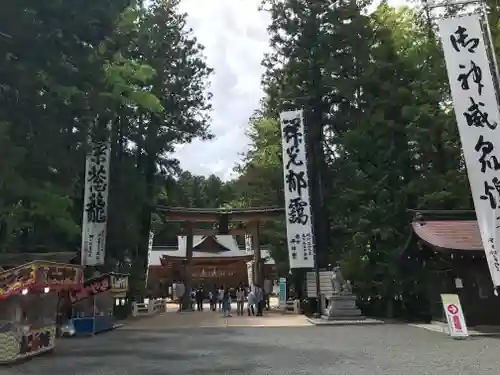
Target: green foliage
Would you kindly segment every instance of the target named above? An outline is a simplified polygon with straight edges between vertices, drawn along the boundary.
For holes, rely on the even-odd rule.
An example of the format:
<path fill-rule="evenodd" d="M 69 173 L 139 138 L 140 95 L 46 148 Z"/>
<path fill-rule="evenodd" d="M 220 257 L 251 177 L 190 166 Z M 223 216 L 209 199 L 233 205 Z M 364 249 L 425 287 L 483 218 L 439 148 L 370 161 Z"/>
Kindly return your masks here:
<path fill-rule="evenodd" d="M 390 299 L 402 291 L 405 279 L 395 266 L 395 254 L 406 242 L 410 230 L 408 208 L 435 209 L 459 209 L 471 208 L 470 192 L 453 111 L 450 107 L 448 83 L 442 52 L 432 26 L 419 10 L 406 7 L 395 9 L 384 2 L 371 14 L 367 14 L 360 2 L 344 1 L 311 2 L 299 0 L 263 0 L 263 8 L 271 15 L 272 23 L 269 29 L 272 51 L 263 61 L 266 71 L 263 78 L 264 98 L 261 113 L 249 121 L 251 148 L 237 170 L 241 173 L 236 183 L 236 200 L 241 205 L 283 205 L 283 173 L 280 160 L 281 148 L 277 118 L 287 102 L 295 107 L 315 108 L 314 121 L 323 125 L 323 135 L 313 135 L 314 142 L 322 141 L 325 152 L 326 202 L 330 216 L 330 261 L 342 261 L 348 277 L 355 283 L 358 293 Z M 283 222 L 268 239 L 274 246 L 274 256 L 286 262 L 287 252 Z M 493 9 L 491 17 L 495 17 L 495 36 L 498 29 L 498 14 Z"/>
<path fill-rule="evenodd" d="M 137 273 L 143 272 L 151 209 L 157 202 L 158 194 L 167 191 L 167 174 L 179 174 L 178 162 L 169 157 L 176 144 L 188 142 L 196 137 L 210 138 L 208 127 L 210 104 L 207 79 L 212 71 L 206 66 L 202 53 L 203 48 L 185 27 L 185 15 L 178 11 L 178 1 L 154 1 L 146 6 L 130 1 L 64 1 L 42 2 L 8 0 L 3 6 L 0 18 L 0 54 L 3 58 L 0 72 L 0 251 L 66 251 L 80 248 L 84 163 L 89 137 L 111 137 L 112 150 L 108 234 L 108 259 L 110 263 L 130 258 L 138 265 Z M 160 195 L 163 204 L 178 205 L 169 195 L 167 201 Z M 216 195 L 221 191 L 209 191 Z"/>
<path fill-rule="evenodd" d="M 167 179 L 161 188 L 158 197 L 158 204 L 163 206 L 197 208 L 220 208 L 229 206 L 233 207 L 234 189 L 231 182 L 226 183 L 213 174 L 207 177 L 193 175 L 189 172 L 183 172 L 176 178 L 171 178 Z M 180 233 L 181 228 L 179 223 L 169 223 L 160 211 L 153 215 L 153 228 L 155 235 L 155 242 L 162 244 L 173 244 L 177 243 L 177 237 Z M 212 223 L 205 223 L 206 230 L 212 228 Z M 198 225 L 203 228 L 203 224 Z"/>
<path fill-rule="evenodd" d="M 185 26 L 186 16 L 179 11 L 179 0 L 155 0 L 147 3 L 127 1 L 104 2 L 95 0 L 49 1 L 5 0 L 0 15 L 0 239 L 0 251 L 58 251 L 79 248 L 84 166 L 89 139 L 110 136 L 112 148 L 107 259 L 111 265 L 132 258 L 134 278 L 139 281 L 144 270 L 149 230 L 154 229 L 157 243 L 172 243 L 180 230 L 151 209 L 156 205 L 199 207 L 228 207 L 283 206 L 283 176 L 278 115 L 286 106 L 307 108 L 312 130 L 310 142 L 323 145 L 324 154 L 325 202 L 329 215 L 330 261 L 342 261 L 349 278 L 354 281 L 359 293 L 392 298 L 405 284 L 404 275 L 399 275 L 393 261 L 396 250 L 404 244 L 409 231 L 407 208 L 457 209 L 471 207 L 470 193 L 448 89 L 448 82 L 440 46 L 432 24 L 420 11 L 404 7 L 395 10 L 384 2 L 371 14 L 366 14 L 363 1 L 263 0 L 262 8 L 271 15 L 270 36 L 271 51 L 264 59 L 265 72 L 262 83 L 265 94 L 261 108 L 249 121 L 250 148 L 237 168 L 240 177 L 227 184 L 214 176 L 202 177 L 180 171 L 177 160 L 171 158 L 174 147 L 195 138 L 210 139 L 209 123 L 211 106 L 207 80 L 212 72 L 205 62 L 202 47 Z M 269 244 L 280 269 L 286 272 L 288 255 L 283 220 L 265 225 L 262 243 Z M 500 50 L 500 10 L 496 1 L 487 1 L 496 48 Z M 460 12 L 460 8 L 449 9 L 448 14 Z"/>

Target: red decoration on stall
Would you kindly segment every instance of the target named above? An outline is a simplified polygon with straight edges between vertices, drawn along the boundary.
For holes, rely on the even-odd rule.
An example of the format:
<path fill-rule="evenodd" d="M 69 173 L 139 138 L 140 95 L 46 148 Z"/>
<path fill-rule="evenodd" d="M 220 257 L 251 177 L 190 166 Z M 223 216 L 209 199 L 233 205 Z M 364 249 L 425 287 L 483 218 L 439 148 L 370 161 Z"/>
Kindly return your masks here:
<path fill-rule="evenodd" d="M 35 289 L 42 290 L 47 287 L 53 290 L 69 290 L 77 287 L 82 284 L 82 279 L 83 275 L 81 266 L 48 262 L 35 261 L 12 269 L 0 272 L 0 299 L 5 299 L 13 295 L 19 294 L 25 289 L 31 290 Z"/>

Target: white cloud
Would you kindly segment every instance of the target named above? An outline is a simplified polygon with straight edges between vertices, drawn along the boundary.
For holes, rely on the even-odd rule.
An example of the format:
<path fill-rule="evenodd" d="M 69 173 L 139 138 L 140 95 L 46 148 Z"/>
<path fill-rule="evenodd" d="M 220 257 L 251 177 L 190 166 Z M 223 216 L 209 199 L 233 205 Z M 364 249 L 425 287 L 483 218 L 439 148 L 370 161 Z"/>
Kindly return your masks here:
<path fill-rule="evenodd" d="M 182 0 L 181 10 L 188 13 L 188 27 L 193 28 L 195 35 L 204 46 L 208 64 L 214 71 L 211 82 L 211 90 L 214 94 L 211 132 L 215 133 L 216 139 L 212 141 L 195 140 L 191 144 L 176 148 L 175 156 L 181 161 L 181 167 L 194 173 L 206 175 L 213 173 L 224 179 L 232 178 L 232 169 L 240 159 L 240 155 L 249 146 L 245 133 L 248 119 L 259 104 L 262 93 L 260 86 L 260 79 L 263 69 L 260 65 L 261 60 L 268 47 L 268 42 L 266 28 L 269 22 L 268 15 L 257 10 L 261 0 Z"/>
<path fill-rule="evenodd" d="M 268 49 L 268 35 L 266 29 L 270 20 L 268 14 L 257 11 L 261 0 L 182 0 L 181 10 L 188 13 L 188 27 L 192 28 L 199 41 L 206 47 L 205 52 L 209 66 L 215 69 L 211 84 L 211 90 L 214 94 L 211 130 L 217 138 L 212 141 L 195 140 L 190 144 L 181 146 L 176 148 L 175 156 L 180 160 L 182 168 L 196 174 L 207 175 L 213 173 L 226 180 L 234 176 L 232 170 L 241 158 L 240 154 L 246 150 L 249 141 L 245 135 L 248 119 L 259 106 L 259 101 L 263 95 L 260 85 L 260 80 L 263 70 L 260 64 L 264 54 Z M 392 5 L 403 5 L 406 0 L 389 0 Z"/>

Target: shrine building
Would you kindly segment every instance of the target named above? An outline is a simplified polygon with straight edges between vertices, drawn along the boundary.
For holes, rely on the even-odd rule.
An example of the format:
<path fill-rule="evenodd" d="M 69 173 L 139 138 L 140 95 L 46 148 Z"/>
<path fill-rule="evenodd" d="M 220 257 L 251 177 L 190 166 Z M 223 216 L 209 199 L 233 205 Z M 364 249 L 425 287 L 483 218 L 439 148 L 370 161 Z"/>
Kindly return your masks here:
<path fill-rule="evenodd" d="M 236 287 L 241 284 L 248 285 L 249 281 L 251 265 L 254 255 L 239 246 L 235 236 L 229 235 L 212 235 L 208 236 L 194 235 L 192 258 L 190 267 L 191 271 L 191 286 L 196 287 L 202 285 L 207 289 L 216 286 Z M 153 246 L 149 253 L 148 266 L 148 290 L 154 294 L 165 292 L 174 281 L 180 279 L 183 271 L 187 264 L 187 236 L 178 236 L 178 246 Z M 270 256 L 269 251 L 261 248 L 261 257 L 263 264 L 263 272 L 265 278 L 274 280 L 276 273 L 274 260 Z"/>
<path fill-rule="evenodd" d="M 421 316 L 426 315 L 428 320 L 432 320 L 446 322 L 446 317 L 442 305 L 441 294 L 458 294 L 465 317 L 468 326 L 493 325 L 500 325 L 500 317 L 498 313 L 500 306 L 500 298 L 495 294 L 476 216 L 474 210 L 411 210 L 414 215 L 411 224 L 410 237 L 399 255 L 401 271 L 412 279 L 412 291 L 419 294 L 418 303 L 410 307 L 413 312 L 418 311 Z"/>

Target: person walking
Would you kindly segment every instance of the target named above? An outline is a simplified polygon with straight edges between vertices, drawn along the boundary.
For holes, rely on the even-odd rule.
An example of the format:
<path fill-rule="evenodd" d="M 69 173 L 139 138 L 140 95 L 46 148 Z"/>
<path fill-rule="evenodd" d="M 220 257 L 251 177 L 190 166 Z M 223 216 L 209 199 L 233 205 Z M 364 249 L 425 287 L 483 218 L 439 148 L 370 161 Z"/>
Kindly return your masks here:
<path fill-rule="evenodd" d="M 192 288 L 190 293 L 191 305 L 191 311 L 195 311 L 196 301 L 196 293 L 197 289 L 196 288 Z"/>
<path fill-rule="evenodd" d="M 270 306 L 270 297 L 273 291 L 273 285 L 272 280 L 268 279 L 264 279 L 264 286 L 263 290 L 264 298 L 263 309 L 269 311 L 271 307 Z"/>
<path fill-rule="evenodd" d="M 210 306 L 210 308 L 209 306 L 210 311 L 214 311 L 212 310 L 213 304 L 213 293 L 214 292 L 210 291 L 208 293 L 208 298 Z"/>
<path fill-rule="evenodd" d="M 245 295 L 244 289 L 240 285 L 236 291 L 237 312 L 238 317 L 243 315 L 243 310 Z"/>
<path fill-rule="evenodd" d="M 203 285 L 196 290 L 196 296 L 197 310 L 199 311 L 203 311 L 203 304 L 205 296 L 204 297 L 204 292 Z"/>
<path fill-rule="evenodd" d="M 229 289 L 225 289 L 223 293 L 222 304 L 222 308 L 224 316 L 225 317 L 231 317 L 231 298 L 230 294 Z"/>
<path fill-rule="evenodd" d="M 263 304 L 264 300 L 263 291 L 259 284 L 255 284 L 254 289 L 255 300 L 256 310 L 256 316 L 262 316 L 263 314 Z"/>
<path fill-rule="evenodd" d="M 218 291 L 216 286 L 214 286 L 212 291 L 211 292 L 210 305 L 211 311 L 213 311 L 215 312 L 217 308 L 218 295 Z"/>
<path fill-rule="evenodd" d="M 250 290 L 247 297 L 247 310 L 248 316 L 255 316 L 255 295 L 253 291 L 254 290 Z"/>
<path fill-rule="evenodd" d="M 221 285 L 217 292 L 218 292 L 218 297 L 217 295 L 218 303 L 218 308 L 219 312 L 222 312 L 223 304 L 224 291 L 224 287 Z"/>
<path fill-rule="evenodd" d="M 181 280 L 178 282 L 174 282 L 172 286 L 172 292 L 174 299 L 175 303 L 176 301 L 178 305 L 178 310 L 176 311 L 181 312 L 183 309 L 183 299 L 185 292 L 185 287 Z"/>

